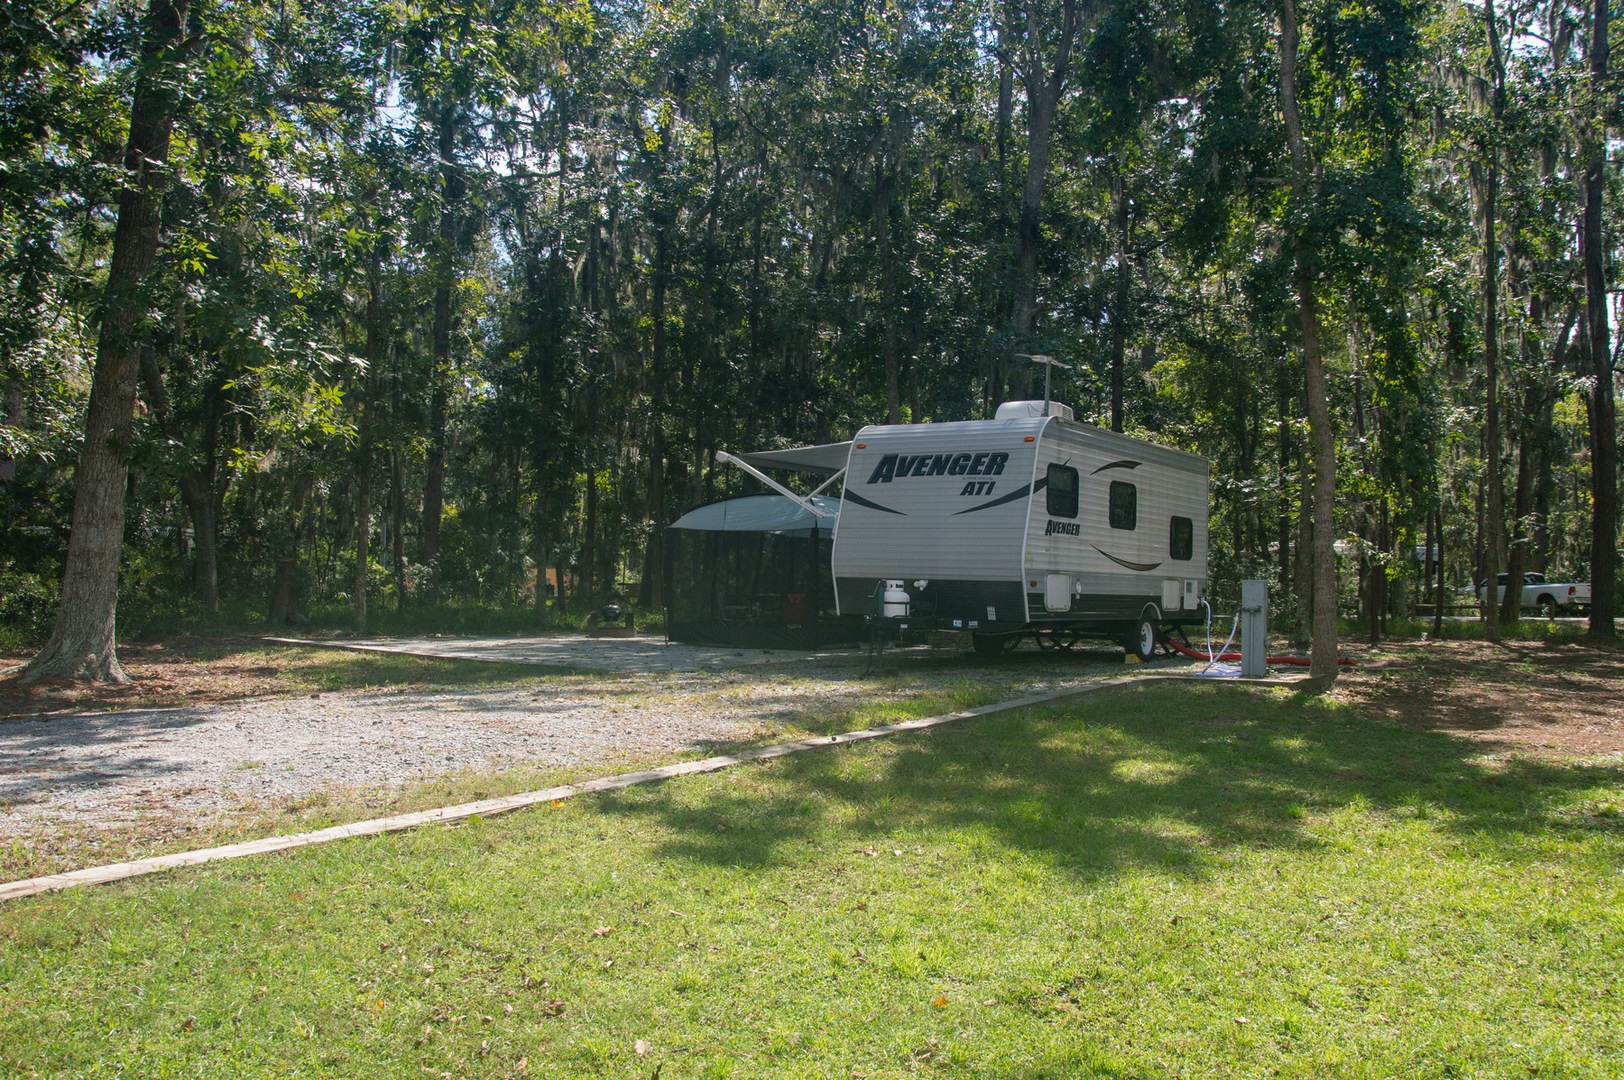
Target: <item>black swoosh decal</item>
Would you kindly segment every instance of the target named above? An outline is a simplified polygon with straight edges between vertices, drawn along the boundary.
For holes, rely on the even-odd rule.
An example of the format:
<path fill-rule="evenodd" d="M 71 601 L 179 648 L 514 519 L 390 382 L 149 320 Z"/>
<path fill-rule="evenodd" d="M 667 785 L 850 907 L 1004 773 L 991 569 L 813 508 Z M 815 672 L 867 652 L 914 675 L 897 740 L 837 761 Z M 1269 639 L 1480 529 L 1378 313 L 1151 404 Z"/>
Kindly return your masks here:
<path fill-rule="evenodd" d="M 1093 471 L 1092 475 L 1111 469 L 1135 469 L 1143 463 L 1137 461 L 1124 459 L 1105 464 Z"/>
<path fill-rule="evenodd" d="M 886 513 L 902 516 L 907 516 L 901 512 L 866 499 L 852 491 L 848 490 L 844 494 L 845 499 L 867 508 Z"/>
<path fill-rule="evenodd" d="M 1110 554 L 1094 545 L 1090 545 L 1098 552 L 1115 563 L 1129 569 L 1141 572 L 1148 572 L 1156 569 L 1163 563 L 1159 562 L 1148 564 L 1131 562 Z"/>
<path fill-rule="evenodd" d="M 1038 481 L 1029 487 L 1025 485 L 1014 491 L 995 499 L 979 505 L 956 512 L 954 516 L 981 511 L 1003 505 L 1035 493 L 1046 485 L 1046 479 Z"/>

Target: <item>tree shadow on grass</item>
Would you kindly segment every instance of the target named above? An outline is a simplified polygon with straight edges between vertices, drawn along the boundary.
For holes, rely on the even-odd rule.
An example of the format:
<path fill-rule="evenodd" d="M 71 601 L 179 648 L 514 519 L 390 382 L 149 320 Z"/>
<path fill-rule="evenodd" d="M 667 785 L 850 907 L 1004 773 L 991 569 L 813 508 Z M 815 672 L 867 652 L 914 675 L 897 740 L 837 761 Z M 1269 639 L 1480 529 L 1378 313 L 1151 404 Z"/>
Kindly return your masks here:
<path fill-rule="evenodd" d="M 1322 845 L 1312 823 L 1352 806 L 1444 820 L 1457 833 L 1507 835 L 1619 828 L 1616 814 L 1590 818 L 1571 810 L 1579 792 L 1624 781 L 1624 768 L 1514 760 L 1503 765 L 1481 759 L 1479 745 L 1455 735 L 1407 729 L 1335 703 L 1225 685 L 1164 684 L 1105 691 L 1076 702 L 986 717 L 873 743 L 794 755 L 763 773 L 735 772 L 713 784 L 648 788 L 602 796 L 605 812 L 656 820 L 671 832 L 658 849 L 666 857 L 727 866 L 764 866 L 795 859 L 803 844 L 840 825 L 875 845 L 928 834 L 992 840 L 996 845 L 1038 854 L 1086 879 L 1144 866 L 1203 875 L 1238 850 L 1307 851 Z"/>

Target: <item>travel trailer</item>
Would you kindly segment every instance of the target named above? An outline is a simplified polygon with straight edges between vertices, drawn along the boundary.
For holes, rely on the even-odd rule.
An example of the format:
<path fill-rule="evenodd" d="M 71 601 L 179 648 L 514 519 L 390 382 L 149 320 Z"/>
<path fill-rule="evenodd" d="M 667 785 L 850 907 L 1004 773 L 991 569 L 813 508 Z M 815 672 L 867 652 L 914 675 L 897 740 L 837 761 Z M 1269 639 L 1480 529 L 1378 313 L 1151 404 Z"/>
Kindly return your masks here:
<path fill-rule="evenodd" d="M 1143 660 L 1172 626 L 1202 623 L 1208 559 L 1208 463 L 1199 456 L 1075 422 L 1064 404 L 1006 402 L 991 420 L 864 427 L 849 444 L 734 456 L 720 453 L 798 502 L 799 498 L 750 464 L 843 474 L 843 489 L 833 530 L 831 565 L 837 614 L 869 616 L 879 628 L 913 631 L 935 629 L 971 632 L 977 652 L 998 653 L 1031 633 L 1042 647 L 1069 646 L 1080 637 L 1111 636 Z M 844 451 L 844 467 L 835 473 L 833 463 Z"/>

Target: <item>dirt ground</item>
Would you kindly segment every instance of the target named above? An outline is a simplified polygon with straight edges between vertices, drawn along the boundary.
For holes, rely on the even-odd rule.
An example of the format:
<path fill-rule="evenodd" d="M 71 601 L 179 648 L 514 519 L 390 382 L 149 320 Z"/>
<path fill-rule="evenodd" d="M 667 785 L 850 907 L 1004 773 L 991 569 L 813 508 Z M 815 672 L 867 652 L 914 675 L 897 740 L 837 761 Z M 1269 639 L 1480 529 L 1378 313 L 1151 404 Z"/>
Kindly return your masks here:
<path fill-rule="evenodd" d="M 1588 758 L 1624 753 L 1624 649 L 1571 642 L 1394 641 L 1375 647 L 1348 642 L 1343 650 L 1360 664 L 1337 682 L 1335 694 L 1395 721 L 1416 728 L 1451 732 L 1483 743 L 1486 753 Z M 233 704 L 288 693 L 276 667 L 267 663 L 260 638 L 209 638 L 122 647 L 119 659 L 134 681 L 124 687 L 19 686 L 14 679 L 0 678 L 0 719 L 65 709 L 90 710 Z M 1029 645 L 1006 663 L 1042 663 Z M 24 661 L 26 656 L 0 656 L 0 671 Z"/>
<path fill-rule="evenodd" d="M 0 719 L 64 710 L 93 711 L 226 704 L 288 693 L 278 668 L 265 662 L 264 643 L 261 638 L 223 637 L 186 637 L 166 643 L 124 644 L 118 649 L 119 662 L 132 681 L 122 686 L 43 683 L 24 687 L 14 678 L 0 676 Z M 0 673 L 21 665 L 31 657 L 29 653 L 0 653 Z"/>
<path fill-rule="evenodd" d="M 1364 662 L 1356 675 L 1339 681 L 1335 692 L 1399 723 L 1419 729 L 1446 731 L 1478 741 L 1492 754 L 1588 759 L 1624 753 L 1624 649 L 1577 642 L 1447 642 L 1397 642 L 1348 650 Z"/>

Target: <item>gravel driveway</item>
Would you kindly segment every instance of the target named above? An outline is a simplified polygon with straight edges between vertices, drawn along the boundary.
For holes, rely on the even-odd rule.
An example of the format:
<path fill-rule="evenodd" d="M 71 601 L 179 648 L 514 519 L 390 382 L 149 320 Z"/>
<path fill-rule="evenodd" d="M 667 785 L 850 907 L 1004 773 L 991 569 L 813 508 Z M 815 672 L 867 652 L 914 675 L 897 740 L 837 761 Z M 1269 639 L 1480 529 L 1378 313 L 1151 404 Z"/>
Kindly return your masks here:
<path fill-rule="evenodd" d="M 606 670 L 608 674 L 586 675 L 539 667 L 535 682 L 472 690 L 355 691 L 255 700 L 231 705 L 21 718 L 0 722 L 0 836 L 18 837 L 75 825 L 119 825 L 150 817 L 197 818 L 335 788 L 386 787 L 461 769 L 586 764 L 633 757 L 675 760 L 708 752 L 706 745 L 764 735 L 788 720 L 919 692 L 945 669 L 964 675 L 964 665 L 939 654 L 920 678 L 864 678 L 865 658 L 853 652 L 812 656 L 600 642 L 582 644 L 583 656 L 566 655 L 554 644 L 537 655 L 507 639 L 483 654 L 476 641 L 370 642 L 361 647 L 439 655 L 482 656 Z M 1046 666 L 997 672 L 1014 694 L 1073 681 L 1083 672 L 1074 664 L 1064 674 Z"/>
<path fill-rule="evenodd" d="M 622 676 L 587 686 L 577 677 L 528 687 L 443 691 L 330 693 L 304 698 L 266 699 L 231 706 L 120 712 L 0 723 L 0 835 L 18 835 L 69 822 L 116 825 L 152 813 L 205 814 L 335 787 L 390 786 L 452 770 L 510 765 L 564 765 L 651 754 L 677 757 L 711 741 L 739 740 L 770 721 L 771 716 L 854 698 L 861 689 L 847 682 L 799 680 L 794 695 L 756 695 L 729 700 L 727 676 L 691 677 L 680 682 L 643 676 Z"/>

